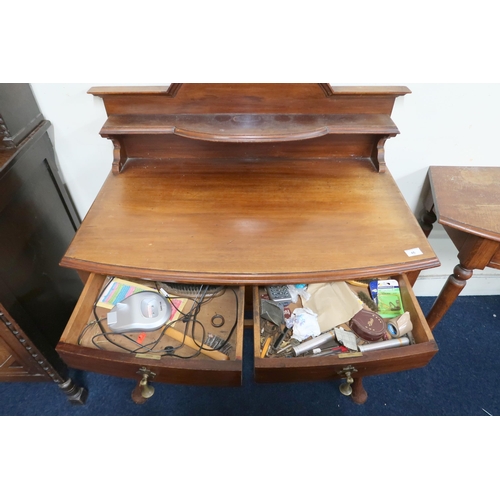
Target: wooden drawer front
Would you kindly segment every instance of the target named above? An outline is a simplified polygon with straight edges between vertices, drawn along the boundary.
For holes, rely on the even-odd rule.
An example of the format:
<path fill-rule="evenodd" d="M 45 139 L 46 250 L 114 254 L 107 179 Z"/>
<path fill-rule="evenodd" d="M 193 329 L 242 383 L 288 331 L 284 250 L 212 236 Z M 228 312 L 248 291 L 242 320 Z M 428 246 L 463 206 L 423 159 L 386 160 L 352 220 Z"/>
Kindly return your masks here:
<path fill-rule="evenodd" d="M 345 378 L 342 371 L 350 366 L 356 368 L 355 377 L 359 377 L 401 371 L 425 366 L 438 351 L 436 344 L 408 280 L 405 274 L 393 278 L 399 281 L 403 304 L 405 311 L 409 311 L 413 325 L 413 336 L 416 342 L 412 345 L 384 350 L 365 352 L 360 356 L 345 357 L 336 355 L 319 357 L 275 358 L 270 357 L 261 358 L 260 339 L 261 335 L 262 321 L 260 314 L 260 298 L 263 290 L 255 286 L 253 291 L 254 301 L 254 341 L 255 377 L 257 382 L 296 382 L 326 380 L 336 378 Z"/>
<path fill-rule="evenodd" d="M 199 348 L 194 349 L 184 344 L 192 343 L 191 337 L 174 353 L 183 358 L 160 354 L 166 346 L 180 347 L 185 325 L 182 321 L 175 323 L 175 331 L 168 330 L 161 336 L 161 330 L 144 334 L 141 340 L 140 333 L 130 334 L 127 338 L 113 334 L 102 335 L 98 325 L 86 326 L 95 319 L 94 305 L 104 286 L 109 282 L 107 276 L 96 274 L 90 274 L 80 298 L 56 349 L 67 365 L 73 368 L 117 376 L 140 379 L 139 370 L 144 368 L 154 373 L 150 380 L 161 382 L 203 385 L 241 385 L 242 369 L 244 301 L 244 287 L 225 288 L 223 295 L 214 297 L 201 306 L 197 319 L 204 327 L 206 336 L 212 334 L 224 339 L 233 331 L 230 339 L 231 347 L 228 353 L 228 360 L 219 352 L 214 353 L 203 350 L 198 355 Z M 103 318 L 102 325 L 105 332 L 109 332 L 105 321 L 107 310 L 96 306 L 95 311 L 98 318 Z M 196 343 L 201 344 L 203 329 L 198 323 L 194 331 Z M 217 313 L 224 318 L 224 324 L 219 327 L 212 326 L 212 319 Z M 183 311 L 189 310 L 191 302 L 187 302 Z M 222 321 L 216 317 L 213 322 L 217 325 Z M 130 339 L 143 343 L 135 345 Z"/>

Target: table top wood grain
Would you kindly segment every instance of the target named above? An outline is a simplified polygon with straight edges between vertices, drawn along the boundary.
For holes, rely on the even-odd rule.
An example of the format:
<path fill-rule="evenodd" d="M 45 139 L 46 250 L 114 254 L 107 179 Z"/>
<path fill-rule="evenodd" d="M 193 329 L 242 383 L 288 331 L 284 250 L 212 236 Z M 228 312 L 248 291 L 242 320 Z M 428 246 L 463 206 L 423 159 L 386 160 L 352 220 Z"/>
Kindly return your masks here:
<path fill-rule="evenodd" d="M 500 241 L 500 167 L 472 167 L 432 166 L 429 170 L 429 177 L 434 203 L 434 209 L 439 223 L 462 231 L 496 241 Z"/>
<path fill-rule="evenodd" d="M 378 174 L 369 158 L 350 158 L 325 160 L 269 159 L 250 160 L 192 159 L 160 160 L 130 159 L 121 175 L 109 175 L 61 263 L 66 266 L 100 273 L 185 282 L 266 284 L 273 283 L 308 283 L 360 277 L 380 276 L 439 266 L 439 262 L 390 173 Z M 417 247 L 422 254 L 411 256 L 405 252 Z"/>

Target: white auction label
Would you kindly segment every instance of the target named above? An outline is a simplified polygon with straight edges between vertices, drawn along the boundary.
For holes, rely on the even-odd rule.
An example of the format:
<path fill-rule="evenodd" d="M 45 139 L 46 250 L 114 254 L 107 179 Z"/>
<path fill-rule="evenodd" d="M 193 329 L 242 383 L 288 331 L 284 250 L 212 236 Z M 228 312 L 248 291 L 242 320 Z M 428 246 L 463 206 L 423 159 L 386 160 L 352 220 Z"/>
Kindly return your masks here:
<path fill-rule="evenodd" d="M 405 253 L 410 257 L 421 255 L 424 253 L 419 249 L 421 248 L 412 248 L 414 249 L 405 250 Z"/>

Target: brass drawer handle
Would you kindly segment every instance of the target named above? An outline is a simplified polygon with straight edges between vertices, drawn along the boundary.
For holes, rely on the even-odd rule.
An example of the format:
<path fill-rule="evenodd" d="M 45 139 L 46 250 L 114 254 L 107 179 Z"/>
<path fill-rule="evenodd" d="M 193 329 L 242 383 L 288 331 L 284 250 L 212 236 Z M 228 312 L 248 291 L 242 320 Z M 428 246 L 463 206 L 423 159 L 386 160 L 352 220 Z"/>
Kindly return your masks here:
<path fill-rule="evenodd" d="M 341 393 L 346 396 L 351 396 L 353 391 L 352 386 L 354 380 L 352 376 L 353 373 L 357 372 L 356 368 L 351 365 L 350 365 L 339 372 L 341 376 L 346 378 L 346 382 L 342 383 L 339 388 Z"/>

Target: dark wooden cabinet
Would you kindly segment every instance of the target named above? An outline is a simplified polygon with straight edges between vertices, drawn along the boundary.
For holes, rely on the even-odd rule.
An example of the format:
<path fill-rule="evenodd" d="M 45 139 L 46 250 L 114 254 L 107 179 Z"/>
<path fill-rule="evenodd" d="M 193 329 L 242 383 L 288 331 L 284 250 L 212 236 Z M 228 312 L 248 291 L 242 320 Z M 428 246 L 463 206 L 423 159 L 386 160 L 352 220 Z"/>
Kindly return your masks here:
<path fill-rule="evenodd" d="M 17 83 L 0 83 L 0 151 L 14 149 L 19 146 L 22 141 L 44 120 L 44 118 L 38 106 L 29 84 Z"/>
<path fill-rule="evenodd" d="M 54 350 L 83 287 L 77 272 L 59 266 L 59 261 L 81 223 L 58 170 L 54 152 L 48 133 L 51 125 L 40 113 L 28 84 L 0 84 L 0 113 L 3 118 L 3 146 L 0 150 L 0 381 L 55 381 L 74 403 L 83 403 L 87 392 L 75 386 L 68 376 L 67 367 Z"/>

